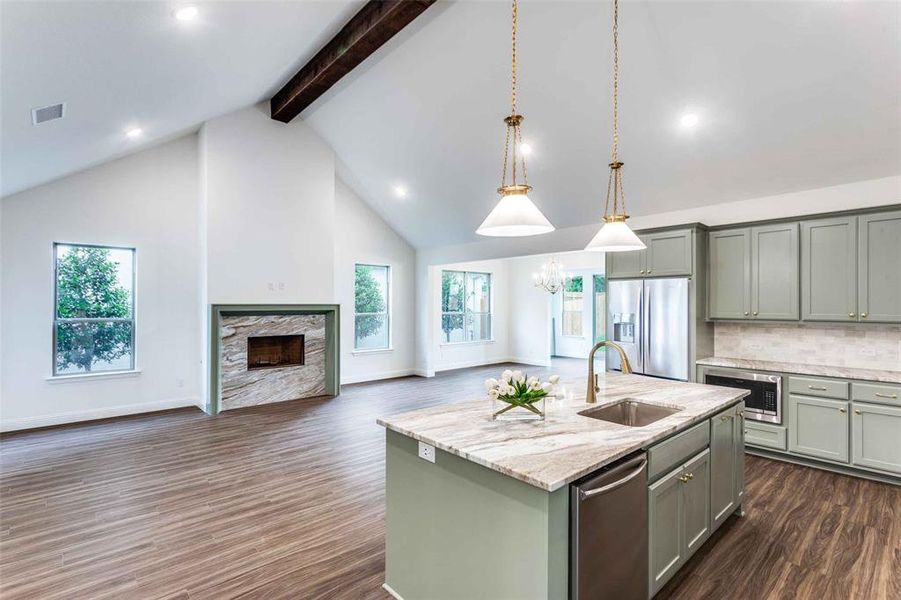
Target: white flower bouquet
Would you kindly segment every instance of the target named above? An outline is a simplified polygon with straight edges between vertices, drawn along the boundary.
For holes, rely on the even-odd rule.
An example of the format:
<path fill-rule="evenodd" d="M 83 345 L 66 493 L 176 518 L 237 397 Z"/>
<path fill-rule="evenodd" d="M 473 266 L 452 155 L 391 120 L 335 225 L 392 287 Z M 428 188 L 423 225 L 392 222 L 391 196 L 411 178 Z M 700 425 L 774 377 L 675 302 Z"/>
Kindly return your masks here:
<path fill-rule="evenodd" d="M 529 377 L 521 371 L 505 370 L 501 375 L 500 379 L 489 379 L 485 381 L 485 386 L 494 408 L 492 418 L 509 420 L 544 419 L 544 399 L 553 393 L 555 386 L 559 380 L 559 375 L 550 376 L 547 382 L 542 382 L 536 377 Z M 498 402 L 507 405 L 498 409 Z"/>

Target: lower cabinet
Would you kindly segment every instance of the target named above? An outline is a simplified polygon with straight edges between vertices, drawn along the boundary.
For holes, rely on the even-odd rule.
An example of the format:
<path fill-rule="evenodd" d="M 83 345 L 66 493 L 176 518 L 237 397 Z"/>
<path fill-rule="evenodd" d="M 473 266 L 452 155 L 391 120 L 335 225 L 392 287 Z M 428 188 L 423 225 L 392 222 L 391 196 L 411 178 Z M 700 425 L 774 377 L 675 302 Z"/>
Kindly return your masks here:
<path fill-rule="evenodd" d="M 852 464 L 859 466 L 901 474 L 901 407 L 885 406 L 854 402 L 852 406 Z"/>
<path fill-rule="evenodd" d="M 711 483 L 711 502 L 713 523 L 717 525 L 726 519 L 736 508 L 738 503 L 736 477 L 736 466 L 740 462 L 736 450 L 736 440 L 737 436 L 735 424 L 737 417 L 735 411 L 729 410 L 715 416 L 711 420 L 711 434 L 710 443 L 712 478 Z M 743 465 L 743 456 L 741 461 Z"/>
<path fill-rule="evenodd" d="M 849 419 L 848 410 L 849 402 L 842 400 L 835 400 L 790 394 L 788 400 L 789 426 L 789 452 L 844 463 L 849 463 Z"/>
<path fill-rule="evenodd" d="M 687 559 L 707 538 L 710 532 L 710 449 L 705 449 L 687 462 L 668 473 L 649 487 L 649 548 L 650 570 L 649 595 L 655 594 L 684 563 Z"/>

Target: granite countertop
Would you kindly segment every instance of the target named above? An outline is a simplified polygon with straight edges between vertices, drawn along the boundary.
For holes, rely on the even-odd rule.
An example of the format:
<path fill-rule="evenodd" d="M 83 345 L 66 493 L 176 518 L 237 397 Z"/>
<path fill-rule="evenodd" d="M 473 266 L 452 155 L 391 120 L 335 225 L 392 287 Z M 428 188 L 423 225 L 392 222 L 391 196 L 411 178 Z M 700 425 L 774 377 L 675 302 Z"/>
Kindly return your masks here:
<path fill-rule="evenodd" d="M 811 375 L 879 382 L 901 384 L 901 365 L 897 371 L 856 368 L 852 367 L 815 365 L 806 364 L 756 360 L 722 357 L 709 357 L 695 361 L 699 365 L 781 372 L 804 375 Z"/>
<path fill-rule="evenodd" d="M 376 422 L 387 428 L 545 490 L 553 491 L 619 458 L 690 426 L 737 402 L 749 393 L 745 390 L 665 380 L 635 375 L 605 373 L 600 376 L 597 404 L 585 404 L 586 379 L 561 380 L 557 388 L 557 397 L 546 401 L 546 421 L 491 421 L 491 402 L 486 398 L 425 409 L 379 418 Z M 678 412 L 644 427 L 630 427 L 578 415 L 578 411 L 613 403 L 627 397 L 651 404 L 682 408 Z"/>

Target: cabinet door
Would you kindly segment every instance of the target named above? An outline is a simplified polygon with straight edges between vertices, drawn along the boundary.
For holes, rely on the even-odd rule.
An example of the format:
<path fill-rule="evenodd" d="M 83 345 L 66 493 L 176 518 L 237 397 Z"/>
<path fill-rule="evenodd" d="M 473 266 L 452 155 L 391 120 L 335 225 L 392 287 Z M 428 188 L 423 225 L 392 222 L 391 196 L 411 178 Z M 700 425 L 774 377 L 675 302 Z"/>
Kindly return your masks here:
<path fill-rule="evenodd" d="M 650 595 L 656 593 L 680 567 L 684 560 L 684 537 L 682 480 L 683 472 L 681 467 L 674 470 L 649 487 L 649 531 Z"/>
<path fill-rule="evenodd" d="M 709 236 L 709 256 L 708 309 L 710 318 L 735 319 L 747 319 L 750 315 L 750 229 L 741 229 L 711 232 Z"/>
<path fill-rule="evenodd" d="M 678 230 L 665 232 L 648 234 L 641 238 L 647 246 L 645 252 L 645 274 L 652 277 L 663 276 L 692 275 L 692 230 Z"/>
<path fill-rule="evenodd" d="M 711 530 L 710 488 L 711 483 L 710 466 L 711 451 L 706 448 L 703 452 L 686 464 L 683 470 L 686 479 L 683 483 L 684 529 L 685 550 L 684 554 L 686 558 L 692 555 L 707 539 Z"/>
<path fill-rule="evenodd" d="M 756 227 L 751 230 L 751 317 L 772 320 L 799 320 L 799 244 L 798 223 L 786 223 L 775 225 Z"/>
<path fill-rule="evenodd" d="M 848 401 L 833 400 L 790 394 L 789 399 L 789 452 L 845 463 L 849 461 L 849 428 Z"/>
<path fill-rule="evenodd" d="M 736 488 L 735 495 L 737 505 L 742 505 L 744 498 L 745 476 L 745 452 L 744 433 L 745 429 L 744 418 L 744 413 L 745 405 L 743 401 L 735 409 L 735 417 L 734 421 L 735 429 L 735 452 L 736 456 L 735 467 L 735 482 Z"/>
<path fill-rule="evenodd" d="M 813 321 L 857 321 L 857 218 L 853 216 L 801 222 L 801 319 Z"/>
<path fill-rule="evenodd" d="M 889 406 L 881 406 L 855 402 L 851 405 L 853 410 L 852 421 L 852 462 L 856 465 L 901 474 L 901 408 Z"/>
<path fill-rule="evenodd" d="M 646 250 L 637 250 L 639 251 L 611 252 L 606 253 L 607 259 L 607 278 L 632 278 L 643 277 L 645 273 L 645 256 Z"/>
<path fill-rule="evenodd" d="M 710 460 L 711 464 L 711 508 L 713 517 L 713 526 L 717 528 L 737 508 L 736 487 L 736 464 L 737 456 L 736 452 L 735 425 L 736 418 L 734 409 L 729 409 L 711 418 Z"/>
<path fill-rule="evenodd" d="M 859 245 L 858 258 L 859 280 L 859 308 L 861 320 L 881 322 L 901 322 L 901 211 L 859 216 Z"/>

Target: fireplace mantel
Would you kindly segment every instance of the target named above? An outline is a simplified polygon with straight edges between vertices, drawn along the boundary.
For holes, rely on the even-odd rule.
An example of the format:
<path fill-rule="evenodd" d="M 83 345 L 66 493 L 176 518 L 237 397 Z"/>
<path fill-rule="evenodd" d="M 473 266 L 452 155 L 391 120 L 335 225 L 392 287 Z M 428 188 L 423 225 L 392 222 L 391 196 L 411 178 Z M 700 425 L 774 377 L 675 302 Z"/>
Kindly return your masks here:
<path fill-rule="evenodd" d="M 339 342 L 340 305 L 334 304 L 258 305 L 242 304 L 211 304 L 209 311 L 209 396 L 206 411 L 215 415 L 229 405 L 223 406 L 223 391 L 222 387 L 223 369 L 222 325 L 230 317 L 255 317 L 309 315 L 322 315 L 324 319 L 325 334 L 323 348 L 321 336 L 319 340 L 319 348 L 323 350 L 324 361 L 324 385 L 322 389 L 325 395 L 337 396 L 340 392 L 339 359 Z M 230 367 L 226 367 L 227 374 Z M 320 366 L 323 364 L 320 357 Z"/>

